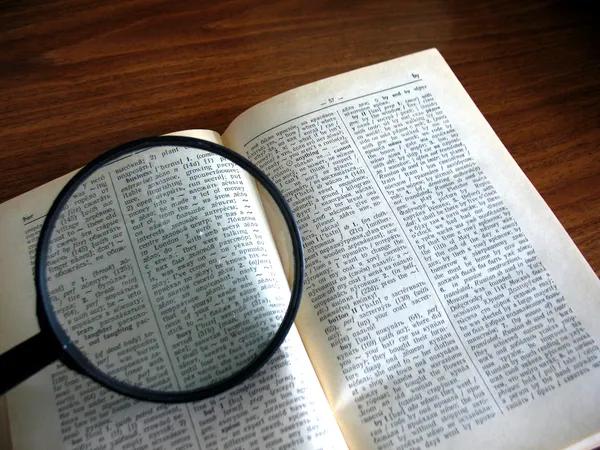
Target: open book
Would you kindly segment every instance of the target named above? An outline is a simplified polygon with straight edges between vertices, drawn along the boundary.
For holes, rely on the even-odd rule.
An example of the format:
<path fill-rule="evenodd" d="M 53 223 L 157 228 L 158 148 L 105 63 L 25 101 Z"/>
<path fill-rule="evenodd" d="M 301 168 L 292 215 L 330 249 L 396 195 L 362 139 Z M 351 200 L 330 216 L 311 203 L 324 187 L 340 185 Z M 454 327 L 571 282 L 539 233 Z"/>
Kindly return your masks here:
<path fill-rule="evenodd" d="M 181 133 L 222 143 L 252 160 L 274 180 L 290 203 L 303 233 L 307 270 L 304 296 L 296 324 L 281 349 L 253 379 L 215 398 L 191 404 L 163 405 L 138 402 L 111 392 L 56 363 L 5 395 L 13 448 L 80 448 L 266 449 L 529 448 L 593 447 L 600 421 L 600 282 L 543 200 L 522 173 L 436 50 L 430 50 L 336 76 L 285 93 L 253 107 L 234 120 L 225 132 L 189 131 Z M 0 351 L 4 351 L 36 333 L 32 263 L 36 239 L 50 203 L 67 180 L 68 175 L 0 206 L 1 297 L 0 302 Z M 275 243 L 282 230 L 270 227 Z"/>

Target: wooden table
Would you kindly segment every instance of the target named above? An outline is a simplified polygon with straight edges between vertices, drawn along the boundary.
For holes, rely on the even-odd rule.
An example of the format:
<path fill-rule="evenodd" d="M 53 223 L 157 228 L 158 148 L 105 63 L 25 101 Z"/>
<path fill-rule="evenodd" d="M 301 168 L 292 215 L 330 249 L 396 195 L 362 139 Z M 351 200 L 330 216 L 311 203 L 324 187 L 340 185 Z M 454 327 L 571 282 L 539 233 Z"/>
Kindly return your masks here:
<path fill-rule="evenodd" d="M 25 2 L 2 2 L 0 9 L 0 122 L 0 201 L 4 201 L 85 164 L 91 158 L 121 142 L 187 128 L 207 128 L 222 132 L 234 117 L 252 105 L 282 91 L 341 72 L 431 47 L 438 48 L 521 167 L 549 204 L 597 273 L 600 273 L 600 45 L 594 1 L 504 1 L 448 0 L 382 1 L 302 0 L 258 2 L 245 0 L 216 2 L 148 0 L 121 2 L 70 0 L 46 1 L 32 0 Z"/>
<path fill-rule="evenodd" d="M 597 273 L 600 269 L 600 51 L 597 18 L 592 1 L 477 1 L 473 0 L 357 1 L 300 0 L 264 2 L 241 0 L 219 2 L 144 0 L 121 2 L 68 0 L 4 2 L 0 12 L 0 43 L 2 47 L 0 69 L 0 201 L 6 200 L 79 167 L 103 151 L 128 140 L 188 128 L 207 128 L 222 132 L 233 118 L 250 106 L 284 90 L 345 71 L 431 47 L 438 47 L 501 139 L 566 228 Z"/>

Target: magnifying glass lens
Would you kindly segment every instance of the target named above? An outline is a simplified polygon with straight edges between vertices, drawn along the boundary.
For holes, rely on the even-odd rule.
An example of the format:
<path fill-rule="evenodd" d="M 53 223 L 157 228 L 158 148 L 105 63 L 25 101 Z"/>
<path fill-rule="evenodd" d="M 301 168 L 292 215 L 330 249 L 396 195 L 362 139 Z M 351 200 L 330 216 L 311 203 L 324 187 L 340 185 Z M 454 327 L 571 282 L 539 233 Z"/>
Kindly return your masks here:
<path fill-rule="evenodd" d="M 200 149 L 166 145 L 138 150 L 106 162 L 82 180 L 61 208 L 51 231 L 44 269 L 51 316 L 62 342 L 67 342 L 90 370 L 132 387 L 164 392 L 180 392 L 208 388 L 244 370 L 267 348 L 282 325 L 290 304 L 290 289 L 278 250 L 284 253 L 290 280 L 295 264 L 289 264 L 290 238 L 284 219 L 273 198 L 247 171 L 220 155 Z M 273 240 L 268 223 L 279 224 L 279 237 Z"/>

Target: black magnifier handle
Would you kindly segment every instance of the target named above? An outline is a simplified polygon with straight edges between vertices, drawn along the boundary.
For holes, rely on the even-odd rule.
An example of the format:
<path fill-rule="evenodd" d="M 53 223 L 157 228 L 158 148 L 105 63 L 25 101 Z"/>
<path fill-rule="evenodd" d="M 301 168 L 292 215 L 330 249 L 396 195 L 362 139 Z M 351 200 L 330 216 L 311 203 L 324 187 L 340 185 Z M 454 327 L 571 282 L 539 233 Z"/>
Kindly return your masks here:
<path fill-rule="evenodd" d="M 3 394 L 58 359 L 61 353 L 61 350 L 57 340 L 50 334 L 42 331 L 11 349 L 0 356 L 0 395 Z"/>

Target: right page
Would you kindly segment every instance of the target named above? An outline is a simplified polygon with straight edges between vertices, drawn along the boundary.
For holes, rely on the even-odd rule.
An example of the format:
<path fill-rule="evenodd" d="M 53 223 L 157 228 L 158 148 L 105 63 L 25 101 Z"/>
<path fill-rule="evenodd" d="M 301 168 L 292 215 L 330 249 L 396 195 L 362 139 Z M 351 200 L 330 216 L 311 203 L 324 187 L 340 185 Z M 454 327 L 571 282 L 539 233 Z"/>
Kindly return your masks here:
<path fill-rule="evenodd" d="M 274 179 L 292 206 L 304 238 L 307 272 L 305 293 L 297 324 L 332 409 L 351 448 L 563 448 L 600 431 L 600 282 L 556 218 L 524 175 L 436 50 L 430 50 L 334 77 L 285 93 L 254 107 L 236 119 L 223 136 L 225 144 L 245 154 Z"/>

